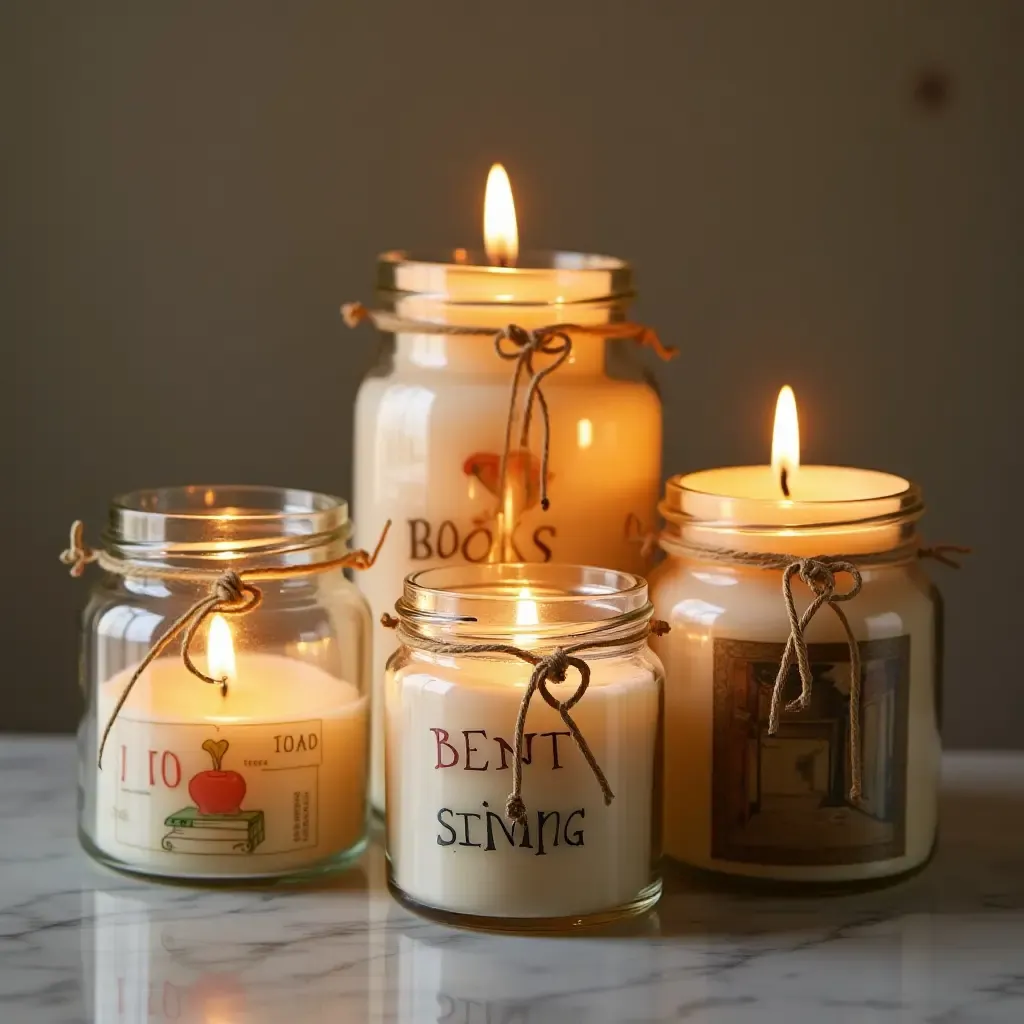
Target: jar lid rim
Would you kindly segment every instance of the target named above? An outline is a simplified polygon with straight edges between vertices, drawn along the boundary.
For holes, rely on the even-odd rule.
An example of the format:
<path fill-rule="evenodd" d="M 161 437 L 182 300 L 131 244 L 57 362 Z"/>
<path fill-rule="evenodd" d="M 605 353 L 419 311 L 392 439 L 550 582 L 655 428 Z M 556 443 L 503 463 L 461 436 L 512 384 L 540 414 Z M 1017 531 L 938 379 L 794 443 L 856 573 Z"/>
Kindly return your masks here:
<path fill-rule="evenodd" d="M 659 512 L 667 522 L 710 529 L 741 529 L 749 533 L 812 530 L 828 527 L 834 529 L 915 522 L 925 513 L 925 506 L 921 488 L 910 480 L 887 472 L 840 466 L 812 465 L 801 468 L 801 472 L 834 474 L 874 485 L 868 494 L 837 493 L 834 497 L 800 496 L 797 487 L 788 497 L 783 494 L 722 493 L 709 486 L 713 475 L 720 475 L 724 481 L 730 475 L 766 473 L 768 466 L 738 466 L 673 475 L 668 478 Z"/>
<path fill-rule="evenodd" d="M 495 638 L 541 646 L 563 641 L 567 637 L 622 630 L 649 619 L 653 613 L 646 580 L 638 575 L 605 568 L 554 563 L 475 563 L 427 568 L 406 577 L 401 598 L 395 604 L 405 635 L 458 635 L 475 639 Z M 518 613 L 525 602 L 532 614 L 525 620 Z"/>
<path fill-rule="evenodd" d="M 121 494 L 111 501 L 103 542 L 106 549 L 120 558 L 150 562 L 171 562 L 181 559 L 191 562 L 216 559 L 235 569 L 244 567 L 238 561 L 286 564 L 327 560 L 336 554 L 338 546 L 346 543 L 351 532 L 347 502 L 332 495 L 309 490 L 264 485 L 218 484 L 147 488 Z"/>
<path fill-rule="evenodd" d="M 389 250 L 378 256 L 376 291 L 383 301 L 408 296 L 466 306 L 576 306 L 599 302 L 625 302 L 634 295 L 632 266 L 626 261 L 610 255 L 569 251 L 529 251 L 521 253 L 514 267 L 493 266 L 481 250 L 456 249 L 427 251 Z M 494 295 L 505 290 L 497 286 L 504 280 L 514 294 L 516 284 L 526 284 L 530 293 L 527 299 L 504 295 L 498 300 Z M 551 295 L 535 290 L 550 282 Z"/>

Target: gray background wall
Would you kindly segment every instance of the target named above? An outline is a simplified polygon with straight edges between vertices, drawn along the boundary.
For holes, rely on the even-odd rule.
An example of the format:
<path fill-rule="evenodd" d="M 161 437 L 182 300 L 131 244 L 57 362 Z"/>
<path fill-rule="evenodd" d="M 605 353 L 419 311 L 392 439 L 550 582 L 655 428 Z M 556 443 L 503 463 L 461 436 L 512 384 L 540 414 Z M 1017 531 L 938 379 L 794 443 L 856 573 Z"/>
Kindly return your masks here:
<path fill-rule="evenodd" d="M 665 466 L 670 471 L 765 459 L 776 388 L 789 380 L 798 392 L 807 459 L 890 468 L 920 481 L 929 500 L 928 536 L 975 545 L 976 555 L 958 576 L 938 569 L 949 602 L 948 741 L 956 745 L 1024 746 L 1024 690 L 1020 665 L 1021 370 L 1024 3 L 1008 2 L 539 3 L 10 3 L 0 9 L 0 101 L 3 181 L 0 310 L 5 384 L 1 726 L 16 729 L 72 729 L 76 716 L 75 615 L 86 594 L 54 560 L 73 516 L 99 527 L 110 495 L 139 485 L 216 480 L 279 482 L 343 492 L 350 486 L 352 401 L 374 338 L 341 328 L 338 303 L 368 294 L 375 253 L 390 246 L 477 245 L 486 168 L 500 158 L 513 176 L 524 245 L 614 252 L 635 261 L 642 294 L 635 312 L 686 353 L 661 373 L 666 407 Z"/>

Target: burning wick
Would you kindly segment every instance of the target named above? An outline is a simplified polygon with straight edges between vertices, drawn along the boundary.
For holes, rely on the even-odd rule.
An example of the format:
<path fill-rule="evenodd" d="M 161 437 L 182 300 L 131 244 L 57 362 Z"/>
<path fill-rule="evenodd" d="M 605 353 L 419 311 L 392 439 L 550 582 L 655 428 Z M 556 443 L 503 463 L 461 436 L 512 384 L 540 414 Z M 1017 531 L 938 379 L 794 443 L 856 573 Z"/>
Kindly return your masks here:
<path fill-rule="evenodd" d="M 488 176 L 485 192 L 484 215 L 484 242 L 486 254 L 491 266 L 506 268 L 515 267 L 518 254 L 518 234 L 514 200 L 508 176 L 501 164 L 494 164 Z"/>
<path fill-rule="evenodd" d="M 799 428 L 795 398 L 792 388 L 787 385 L 780 390 L 777 402 L 773 430 L 771 454 L 771 468 L 778 471 L 781 490 L 785 498 L 790 498 L 791 493 L 789 483 L 790 472 L 797 469 L 800 464 Z"/>

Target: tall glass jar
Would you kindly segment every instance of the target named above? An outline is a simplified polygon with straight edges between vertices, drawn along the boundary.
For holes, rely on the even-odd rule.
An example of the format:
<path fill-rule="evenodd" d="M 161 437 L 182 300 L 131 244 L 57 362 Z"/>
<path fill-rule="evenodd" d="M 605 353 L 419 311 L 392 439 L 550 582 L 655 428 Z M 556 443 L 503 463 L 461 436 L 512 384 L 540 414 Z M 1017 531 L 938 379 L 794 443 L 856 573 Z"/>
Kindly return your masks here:
<path fill-rule="evenodd" d="M 845 500 L 796 500 L 743 482 L 769 476 L 768 467 L 743 467 L 670 478 L 661 509 L 665 523 L 659 542 L 667 557 L 650 576 L 656 613 L 671 622 L 672 632 L 653 643 L 666 669 L 665 853 L 691 866 L 725 874 L 794 882 L 857 882 L 899 875 L 925 863 L 936 837 L 940 742 L 937 708 L 938 654 L 934 589 L 919 564 L 916 524 L 924 509 L 919 488 L 889 474 L 832 467 L 802 467 L 803 491 L 813 490 L 818 476 L 836 493 L 850 492 Z M 822 605 L 805 629 L 812 685 L 807 707 L 791 706 L 803 686 L 795 659 L 785 678 L 778 728 L 770 731 L 772 697 L 790 629 L 782 588 L 783 568 L 749 564 L 769 552 L 799 559 L 844 559 L 856 566 L 862 581 L 858 594 L 840 603 L 860 650 L 859 702 L 852 701 L 851 653 L 842 621 Z M 790 579 L 797 614 L 803 615 L 814 595 L 795 569 Z M 835 591 L 843 594 L 855 585 L 846 569 L 835 570 Z M 852 749 L 855 742 L 860 762 L 860 786 L 854 786 Z M 826 578 L 804 561 L 815 587 Z"/>
<path fill-rule="evenodd" d="M 622 320 L 632 294 L 631 267 L 612 257 L 563 252 L 522 256 L 515 268 L 488 266 L 484 255 L 462 251 L 430 257 L 391 252 L 380 257 L 377 305 L 394 316 L 396 332 L 380 367 L 362 383 L 357 400 L 355 434 L 355 509 L 358 544 L 368 545 L 389 517 L 395 521 L 395 534 L 372 576 L 360 581 L 375 613 L 389 611 L 407 573 L 439 564 L 487 562 L 492 557 L 500 475 L 513 366 L 496 354 L 492 336 L 511 322 L 528 329 L 567 322 L 592 327 Z M 562 561 L 641 571 L 639 549 L 625 537 L 629 515 L 651 523 L 660 487 L 661 411 L 658 395 L 634 363 L 627 345 L 575 331 L 570 358 L 544 381 L 544 393 L 551 412 L 549 510 L 540 507 L 538 458 L 520 462 L 511 556 L 500 560 L 532 562 Z M 377 809 L 384 807 L 383 703 L 375 692 L 371 800 Z M 388 634 L 375 636 L 375 679 L 379 681 L 394 639 Z M 445 326 L 482 328 L 477 336 L 437 333 Z M 533 416 L 531 451 L 539 452 L 539 416 Z M 549 365 L 549 357 L 537 355 L 535 369 Z"/>
<path fill-rule="evenodd" d="M 83 619 L 81 670 L 86 709 L 79 728 L 80 839 L 88 852 L 111 866 L 150 875 L 205 880 L 266 878 L 342 866 L 365 845 L 369 714 L 370 618 L 366 602 L 341 570 L 317 572 L 315 567 L 347 553 L 350 528 L 346 502 L 324 494 L 268 487 L 218 486 L 143 490 L 120 497 L 112 503 L 102 550 L 126 569 L 107 573 L 94 586 Z M 238 571 L 262 593 L 262 603 L 248 614 L 209 615 L 191 645 L 193 662 L 212 678 L 226 680 L 226 686 L 208 685 L 187 671 L 177 642 L 148 665 L 114 719 L 98 768 L 100 739 L 135 669 L 166 629 L 208 593 L 211 582 L 226 570 Z M 306 567 L 315 571 L 279 579 L 253 572 Z"/>
<path fill-rule="evenodd" d="M 631 574 L 551 563 L 536 565 L 461 565 L 420 571 L 406 579 L 399 611 L 398 648 L 389 661 L 386 677 L 387 761 L 387 843 L 390 888 L 407 904 L 466 922 L 507 929 L 556 928 L 644 911 L 660 896 L 660 843 L 662 670 L 645 641 L 652 610 L 644 580 Z M 585 643 L 577 654 L 589 667 L 589 684 L 569 713 L 615 796 L 607 803 L 596 773 L 559 712 L 537 691 L 526 713 L 521 751 L 523 811 L 518 821 L 507 800 L 514 789 L 517 721 L 533 666 L 496 645 L 512 645 L 537 657 Z M 562 682 L 548 683 L 553 701 L 568 701 L 583 674 L 571 666 Z"/>

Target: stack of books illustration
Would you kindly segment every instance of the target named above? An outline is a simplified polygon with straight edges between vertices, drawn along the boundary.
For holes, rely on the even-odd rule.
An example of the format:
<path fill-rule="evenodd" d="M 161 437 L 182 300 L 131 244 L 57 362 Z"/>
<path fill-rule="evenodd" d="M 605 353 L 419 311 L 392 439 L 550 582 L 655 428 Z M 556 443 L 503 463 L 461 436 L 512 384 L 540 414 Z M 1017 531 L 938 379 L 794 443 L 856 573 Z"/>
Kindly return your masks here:
<path fill-rule="evenodd" d="M 233 814 L 213 815 L 201 814 L 195 806 L 188 806 L 167 817 L 164 824 L 172 829 L 162 839 L 162 846 L 166 851 L 199 854 L 251 853 L 265 838 L 265 827 L 264 814 L 262 810 L 243 811 Z"/>

